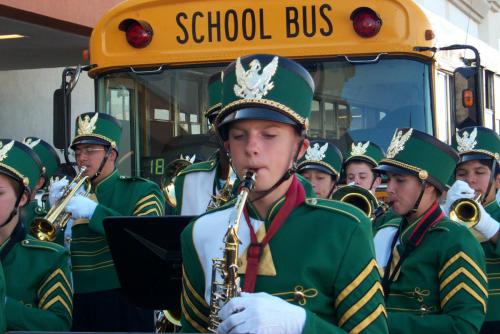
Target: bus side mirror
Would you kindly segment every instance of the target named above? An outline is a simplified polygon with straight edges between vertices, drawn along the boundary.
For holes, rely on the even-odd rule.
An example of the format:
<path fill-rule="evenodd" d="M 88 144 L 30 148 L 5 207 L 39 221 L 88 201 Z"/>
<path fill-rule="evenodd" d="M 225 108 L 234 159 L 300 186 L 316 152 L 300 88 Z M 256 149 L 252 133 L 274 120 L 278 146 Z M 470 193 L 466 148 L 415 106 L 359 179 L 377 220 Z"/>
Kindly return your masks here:
<path fill-rule="evenodd" d="M 53 97 L 53 141 L 54 145 L 57 149 L 66 150 L 69 146 L 71 124 L 70 120 L 71 110 L 71 94 L 66 94 L 66 90 L 62 88 L 55 90 Z"/>
<path fill-rule="evenodd" d="M 455 95 L 454 112 L 455 126 L 459 129 L 470 126 L 481 125 L 482 123 L 482 115 L 480 81 L 480 72 L 478 72 L 476 67 L 459 67 L 454 72 L 454 97 Z"/>

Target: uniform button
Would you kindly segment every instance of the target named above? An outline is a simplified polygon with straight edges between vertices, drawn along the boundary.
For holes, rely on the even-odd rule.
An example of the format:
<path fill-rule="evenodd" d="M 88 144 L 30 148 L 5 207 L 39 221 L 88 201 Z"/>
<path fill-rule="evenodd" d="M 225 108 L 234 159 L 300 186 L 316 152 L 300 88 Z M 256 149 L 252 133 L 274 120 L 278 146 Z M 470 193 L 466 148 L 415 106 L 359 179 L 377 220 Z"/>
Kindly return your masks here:
<path fill-rule="evenodd" d="M 295 291 L 294 294 L 294 299 L 295 301 L 300 303 L 301 302 L 305 300 L 305 294 L 301 291 Z"/>

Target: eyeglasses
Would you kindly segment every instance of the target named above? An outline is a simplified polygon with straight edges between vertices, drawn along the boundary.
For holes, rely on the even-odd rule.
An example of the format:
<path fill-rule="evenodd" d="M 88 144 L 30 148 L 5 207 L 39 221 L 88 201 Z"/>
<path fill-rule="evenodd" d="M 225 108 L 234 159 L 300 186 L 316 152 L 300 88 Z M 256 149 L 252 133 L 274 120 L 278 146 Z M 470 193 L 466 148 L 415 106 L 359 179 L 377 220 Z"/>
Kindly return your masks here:
<path fill-rule="evenodd" d="M 71 154 L 75 156 L 75 157 L 79 156 L 84 155 L 88 156 L 93 154 L 95 152 L 99 151 L 103 151 L 106 149 L 102 148 L 97 148 L 87 147 L 85 148 L 79 148 L 75 149 L 73 153 Z"/>

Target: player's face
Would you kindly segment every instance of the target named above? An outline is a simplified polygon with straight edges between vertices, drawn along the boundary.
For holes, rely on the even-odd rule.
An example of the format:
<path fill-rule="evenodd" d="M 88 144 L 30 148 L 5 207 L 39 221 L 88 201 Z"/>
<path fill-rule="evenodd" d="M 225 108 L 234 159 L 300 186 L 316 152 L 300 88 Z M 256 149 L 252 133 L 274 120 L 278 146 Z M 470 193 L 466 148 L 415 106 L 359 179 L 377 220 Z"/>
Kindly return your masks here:
<path fill-rule="evenodd" d="M 421 186 L 419 180 L 415 176 L 403 174 L 388 173 L 387 192 L 389 196 L 389 200 L 392 204 L 392 208 L 395 213 L 399 215 L 404 215 L 408 213 L 413 209 L 421 191 Z"/>
<path fill-rule="evenodd" d="M 315 169 L 307 169 L 300 173 L 304 177 L 310 182 L 317 197 L 322 198 L 327 198 L 335 184 L 333 179 L 331 175 Z"/>
<path fill-rule="evenodd" d="M 230 154 L 233 165 L 239 178 L 242 178 L 247 170 L 252 171 L 256 173 L 256 180 L 255 191 L 261 191 L 266 190 L 272 187 L 283 175 L 291 166 L 300 142 L 300 137 L 292 126 L 278 122 L 263 120 L 242 120 L 230 125 L 228 140 L 225 143 L 226 148 Z M 307 146 L 302 144 L 298 158 L 302 155 Z"/>
<path fill-rule="evenodd" d="M 16 190 L 14 187 L 12 179 L 7 176 L 3 174 L 0 174 L 0 224 L 4 224 L 14 208 L 17 199 L 17 195 Z M 27 200 L 27 195 L 23 194 L 23 196 L 19 204 L 21 207 L 25 205 Z M 14 220 L 18 220 L 17 215 L 14 218 Z"/>
<path fill-rule="evenodd" d="M 474 189 L 477 194 L 485 194 L 487 190 L 491 175 L 491 169 L 487 166 L 481 163 L 477 160 L 471 160 L 465 162 L 458 165 L 456 169 L 455 176 L 457 180 L 461 180 L 467 182 L 472 189 Z M 484 200 L 487 203 L 491 202 L 495 197 L 495 191 L 497 187 L 495 185 L 491 187 L 489 194 L 487 194 Z"/>
<path fill-rule="evenodd" d="M 368 190 L 371 190 L 374 179 L 374 175 L 371 169 L 371 166 L 365 162 L 358 161 L 354 161 L 347 164 L 346 169 L 346 181 L 348 184 L 353 183 L 356 185 Z"/>

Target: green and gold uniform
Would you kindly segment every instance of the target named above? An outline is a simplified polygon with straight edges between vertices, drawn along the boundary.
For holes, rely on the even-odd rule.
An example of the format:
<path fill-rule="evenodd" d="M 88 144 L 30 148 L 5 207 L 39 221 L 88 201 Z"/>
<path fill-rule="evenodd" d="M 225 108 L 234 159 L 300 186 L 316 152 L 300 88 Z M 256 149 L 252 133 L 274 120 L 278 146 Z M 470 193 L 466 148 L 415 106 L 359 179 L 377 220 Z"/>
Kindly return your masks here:
<path fill-rule="evenodd" d="M 2 266 L 0 262 L 0 300 L 5 300 L 6 296 L 6 287 L 4 274 Z M 5 303 L 0 303 L 0 333 L 4 333 L 6 329 L 6 318 L 5 307 Z"/>
<path fill-rule="evenodd" d="M 457 165 L 470 161 L 479 160 L 484 162 L 491 171 L 491 175 L 488 187 L 495 188 L 495 178 L 500 171 L 500 138 L 498 134 L 492 130 L 487 128 L 476 126 L 478 127 L 467 127 L 459 130 L 453 140 L 453 147 L 459 151 L 460 160 Z M 486 269 L 488 280 L 488 305 L 485 323 L 480 333 L 495 333 L 500 331 L 500 247 L 497 242 L 491 240 L 487 240 L 478 232 L 473 227 L 471 230 L 479 239 L 485 254 L 486 265 Z M 489 203 L 482 203 L 485 210 L 496 222 L 500 224 L 500 207 L 495 199 Z"/>
<path fill-rule="evenodd" d="M 383 280 L 388 316 L 389 332 L 394 333 L 478 333 L 486 314 L 488 294 L 484 260 L 484 254 L 478 242 L 466 228 L 448 219 L 438 204 L 437 199 L 418 218 L 410 222 L 404 217 L 389 221 L 379 228 L 374 240 L 378 263 L 384 273 Z M 437 190 L 435 195 L 444 190 L 458 160 L 458 154 L 452 148 L 429 135 L 413 129 L 397 129 L 388 150 L 386 158 L 382 160 L 376 170 L 383 173 L 408 174 L 417 178 L 420 184 L 420 196 L 412 208 L 419 208 L 420 198 L 424 195 L 425 184 L 429 183 Z M 398 182 L 397 176 L 394 182 Z"/>
<path fill-rule="evenodd" d="M 252 203 L 246 202 L 247 217 L 241 219 L 238 232 L 239 246 L 238 273 L 244 290 L 248 292 L 262 292 L 265 296 L 273 295 L 279 298 L 273 300 L 274 312 L 284 312 L 278 305 L 287 307 L 303 315 L 303 333 L 343 333 L 348 332 L 387 333 L 386 315 L 381 286 L 374 256 L 371 228 L 370 222 L 361 211 L 350 205 L 323 199 L 309 198 L 297 202 L 293 209 L 289 206 L 288 199 L 303 196 L 304 188 L 296 176 L 292 177 L 287 193 L 270 206 L 265 217 L 260 217 Z M 307 127 L 314 87 L 312 79 L 305 69 L 289 59 L 270 55 L 255 55 L 239 58 L 224 70 L 222 109 L 216 119 L 217 131 L 222 140 L 228 140 L 229 124 L 234 121 L 245 120 L 262 120 L 287 124 L 295 127 L 301 135 Z M 236 200 L 218 209 L 211 211 L 199 217 L 184 230 L 181 237 L 183 261 L 183 291 L 181 299 L 183 332 L 206 332 L 209 324 L 208 314 L 212 291 L 212 259 L 223 257 L 223 242 L 230 220 L 234 213 Z M 245 74 L 249 78 L 259 75 L 259 67 L 268 78 L 254 87 L 247 87 L 242 78 Z M 262 244 L 279 219 L 282 224 L 267 244 Z M 273 189 L 293 171 L 293 166 L 282 177 L 269 191 Z M 261 326 L 256 320 L 248 326 Z M 296 319 L 284 319 L 291 324 Z M 259 255 L 255 257 L 256 248 Z"/>
<path fill-rule="evenodd" d="M 115 216 L 164 216 L 165 200 L 157 184 L 142 178 L 121 176 L 116 168 L 98 181 L 92 181 L 92 189 L 89 198 L 82 198 L 82 202 L 91 201 L 93 210 L 87 214 L 88 219 L 77 219 L 72 223 L 71 234 L 71 259 L 75 293 L 73 331 L 148 331 L 153 329 L 153 312 L 139 309 L 128 300 L 121 289 L 103 226 L 103 218 Z M 121 127 L 118 121 L 110 115 L 98 113 L 88 113 L 78 116 L 75 137 L 70 147 L 78 151 L 80 145 L 101 145 L 106 153 L 100 164 L 101 168 L 111 162 L 107 160 L 112 151 L 117 149 L 121 136 Z M 79 200 L 78 194 L 71 200 Z M 97 175 L 88 176 L 93 180 Z M 98 174 L 104 169 L 99 169 Z"/>
<path fill-rule="evenodd" d="M 105 236 L 103 224 L 103 219 L 112 216 L 161 216 L 164 212 L 163 197 L 157 185 L 147 179 L 123 177 L 116 170 L 94 187 L 93 192 L 98 202 L 96 209 L 90 220 L 74 221 L 72 229 L 71 252 L 72 269 L 75 286 L 75 293 L 87 293 L 119 288 L 120 286 Z"/>
<path fill-rule="evenodd" d="M 56 244 L 37 240 L 27 235 L 22 222 L 19 218 L 19 205 L 24 193 L 28 199 L 40 176 L 39 159 L 31 148 L 17 141 L 2 139 L 0 143 L 0 173 L 11 178 L 19 184 L 20 188 L 15 206 L 6 221 L 0 222 L 0 227 L 6 231 L 11 231 L 9 235 L 0 246 L 0 255 L 5 281 L 5 309 L 6 329 L 18 331 L 69 331 L 72 321 L 72 288 L 69 265 L 68 253 L 64 248 Z"/>
<path fill-rule="evenodd" d="M 72 314 L 72 288 L 67 249 L 55 243 L 40 241 L 28 235 L 23 231 L 14 231 L 13 235 L 0 246 L 7 290 L 5 307 L 7 323 L 7 329 L 13 331 L 67 331 L 71 328 Z M 4 257 L 4 251 L 9 248 Z"/>
<path fill-rule="evenodd" d="M 481 244 L 485 254 L 486 268 L 488 279 L 488 292 L 489 296 L 488 301 L 488 311 L 486 317 L 486 321 L 500 321 L 500 251 L 500 247 L 498 243 L 496 245 L 490 241 L 486 241 Z M 500 221 L 500 204 L 495 200 L 484 206 L 487 213 L 493 218 L 498 221 Z"/>
<path fill-rule="evenodd" d="M 354 332 L 383 333 L 387 331 L 381 286 L 379 280 L 379 276 L 373 256 L 370 221 L 360 211 L 349 205 L 333 201 L 309 198 L 305 203 L 294 209 L 282 227 L 264 251 L 255 288 L 256 292 L 264 291 L 306 308 L 307 318 L 303 333 Z M 184 331 L 206 332 L 210 290 L 212 258 L 221 257 L 222 240 L 227 228 L 228 219 L 233 210 L 234 201 L 218 210 L 203 215 L 188 227 L 182 235 L 184 270 L 182 302 L 183 314 L 182 323 Z M 274 217 L 279 211 L 285 199 L 281 198 L 272 207 L 266 218 L 260 218 L 252 206 L 248 206 L 252 224 L 258 236 L 263 235 Z M 244 261 L 246 249 L 249 243 L 249 229 L 243 221 L 239 233 L 242 244 L 240 248 L 240 261 Z M 298 298 L 302 292 L 304 299 Z M 291 242 L 297 246 L 291 248 Z"/>

